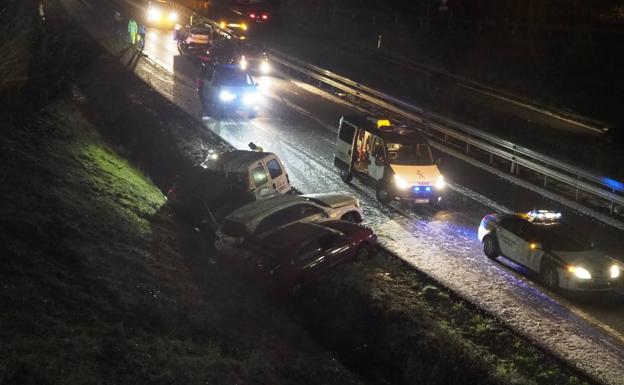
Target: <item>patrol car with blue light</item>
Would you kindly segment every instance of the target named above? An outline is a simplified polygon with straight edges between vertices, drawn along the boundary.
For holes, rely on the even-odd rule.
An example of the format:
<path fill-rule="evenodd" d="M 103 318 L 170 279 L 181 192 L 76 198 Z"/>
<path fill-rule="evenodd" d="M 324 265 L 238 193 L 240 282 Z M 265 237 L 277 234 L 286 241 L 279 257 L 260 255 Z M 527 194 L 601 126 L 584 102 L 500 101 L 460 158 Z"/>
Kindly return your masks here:
<path fill-rule="evenodd" d="M 551 289 L 563 289 L 579 291 L 611 291 L 620 283 L 622 266 L 618 261 L 594 249 L 593 244 L 585 240 L 570 227 L 561 222 L 561 214 L 552 211 L 534 210 L 527 213 L 507 214 L 493 214 L 485 216 L 482 220 L 478 230 L 478 238 L 482 242 L 485 255 L 492 259 L 503 256 L 525 267 L 539 275 L 544 285 Z"/>

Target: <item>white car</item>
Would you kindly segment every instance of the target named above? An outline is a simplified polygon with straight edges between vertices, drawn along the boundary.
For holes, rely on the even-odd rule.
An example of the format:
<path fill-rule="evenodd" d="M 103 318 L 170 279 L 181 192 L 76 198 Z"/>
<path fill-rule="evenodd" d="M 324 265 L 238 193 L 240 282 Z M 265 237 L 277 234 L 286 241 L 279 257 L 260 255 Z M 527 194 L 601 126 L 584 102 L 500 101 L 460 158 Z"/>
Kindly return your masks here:
<path fill-rule="evenodd" d="M 340 219 L 358 223 L 362 221 L 362 212 L 358 199 L 350 195 L 330 193 L 326 194 L 290 195 L 282 195 L 252 202 L 239 208 L 227 216 L 217 232 L 215 244 L 216 248 L 226 253 L 234 253 L 245 240 L 261 239 L 275 230 L 291 223 L 300 221 L 309 222 L 321 222 Z"/>
<path fill-rule="evenodd" d="M 503 256 L 539 274 L 544 285 L 551 289 L 559 288 L 582 291 L 611 291 L 617 286 L 621 278 L 621 264 L 614 259 L 594 249 L 592 243 L 584 240 L 570 228 L 560 223 L 561 214 L 550 211 L 539 210 L 521 214 L 492 214 L 484 217 L 478 230 L 478 238 L 482 242 L 485 255 L 492 259 Z"/>

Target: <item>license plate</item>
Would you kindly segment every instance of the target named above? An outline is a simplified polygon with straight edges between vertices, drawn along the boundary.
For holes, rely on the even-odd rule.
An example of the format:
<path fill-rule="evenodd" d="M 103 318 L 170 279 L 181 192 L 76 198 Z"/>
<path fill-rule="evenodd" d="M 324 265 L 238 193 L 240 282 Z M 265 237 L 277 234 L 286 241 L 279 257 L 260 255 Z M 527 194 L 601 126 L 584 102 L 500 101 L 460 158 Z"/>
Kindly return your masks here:
<path fill-rule="evenodd" d="M 429 199 L 414 199 L 414 203 L 428 203 L 429 201 Z"/>

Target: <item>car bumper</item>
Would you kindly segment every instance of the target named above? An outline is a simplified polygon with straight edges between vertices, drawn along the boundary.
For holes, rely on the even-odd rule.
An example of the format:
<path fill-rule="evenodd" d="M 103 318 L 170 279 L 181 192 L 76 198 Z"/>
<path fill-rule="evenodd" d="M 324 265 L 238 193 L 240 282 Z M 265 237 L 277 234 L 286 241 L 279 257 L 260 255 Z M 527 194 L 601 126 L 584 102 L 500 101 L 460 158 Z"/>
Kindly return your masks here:
<path fill-rule="evenodd" d="M 418 203 L 427 203 L 431 201 L 436 201 L 443 196 L 444 190 L 437 189 L 433 186 L 411 186 L 410 188 L 402 190 L 395 188 L 395 196 L 402 200 L 407 200 L 412 201 Z"/>
<path fill-rule="evenodd" d="M 598 277 L 586 280 L 581 280 L 568 274 L 564 274 L 563 278 L 560 277 L 560 287 L 567 290 L 579 291 L 598 292 L 613 291 L 620 285 L 620 278 L 613 279 L 608 277 Z"/>

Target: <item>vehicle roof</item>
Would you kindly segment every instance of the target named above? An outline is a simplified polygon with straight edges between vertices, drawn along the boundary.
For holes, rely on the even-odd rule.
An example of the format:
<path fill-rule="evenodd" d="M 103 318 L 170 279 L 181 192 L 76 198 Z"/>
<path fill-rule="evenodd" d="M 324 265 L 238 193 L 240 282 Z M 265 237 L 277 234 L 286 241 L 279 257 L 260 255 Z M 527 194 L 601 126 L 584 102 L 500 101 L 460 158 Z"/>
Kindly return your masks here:
<path fill-rule="evenodd" d="M 362 114 L 352 114 L 343 116 L 343 120 L 348 122 L 357 127 L 362 128 L 381 138 L 386 142 L 405 143 L 420 143 L 427 144 L 429 143 L 426 137 L 415 128 L 406 127 L 406 131 L 402 133 L 395 131 L 378 129 L 376 124 L 377 120 L 382 119 L 377 117 L 361 115 Z"/>
<path fill-rule="evenodd" d="M 246 225 L 251 225 L 249 222 L 252 218 L 255 222 L 269 214 L 283 208 L 300 203 L 308 203 L 298 196 L 294 195 L 286 195 L 284 194 L 252 202 L 237 209 L 227 216 L 227 219 L 242 223 Z"/>
<path fill-rule="evenodd" d="M 238 169 L 245 170 L 245 173 L 250 164 L 261 161 L 264 159 L 277 158 L 275 154 L 270 152 L 262 152 L 247 150 L 234 150 L 232 151 L 226 152 L 219 155 L 219 164 L 225 169 L 233 170 Z"/>
<path fill-rule="evenodd" d="M 295 222 L 278 229 L 264 238 L 264 242 L 270 245 L 274 249 L 287 252 L 293 252 L 300 248 L 300 246 L 310 239 L 326 234 L 331 234 L 336 232 L 324 225 L 307 222 Z"/>

